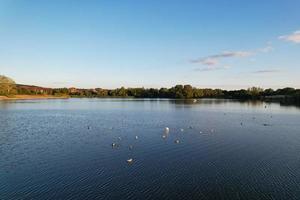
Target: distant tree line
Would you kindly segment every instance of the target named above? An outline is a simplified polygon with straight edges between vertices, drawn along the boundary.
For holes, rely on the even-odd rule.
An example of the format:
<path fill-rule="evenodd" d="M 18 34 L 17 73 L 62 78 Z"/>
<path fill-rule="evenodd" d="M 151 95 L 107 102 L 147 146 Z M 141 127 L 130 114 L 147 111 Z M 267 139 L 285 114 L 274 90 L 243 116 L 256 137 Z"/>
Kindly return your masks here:
<path fill-rule="evenodd" d="M 104 89 L 100 88 L 90 89 L 66 88 L 47 88 L 35 86 L 23 85 L 17 84 L 11 79 L 0 75 L 0 95 L 26 94 L 31 95 L 51 95 L 60 96 L 83 97 L 121 97 L 144 98 L 171 98 L 180 99 L 203 98 L 216 98 L 239 99 L 245 99 L 243 100 L 252 99 L 281 99 L 286 98 L 300 102 L 300 89 L 288 88 L 279 89 L 275 90 L 271 89 L 264 89 L 257 87 L 253 87 L 248 89 L 234 90 L 227 91 L 227 90 L 203 88 L 196 88 L 189 85 L 179 85 L 169 88 L 162 88 L 158 89 L 154 88 L 125 88 L 123 87 L 115 89 Z"/>

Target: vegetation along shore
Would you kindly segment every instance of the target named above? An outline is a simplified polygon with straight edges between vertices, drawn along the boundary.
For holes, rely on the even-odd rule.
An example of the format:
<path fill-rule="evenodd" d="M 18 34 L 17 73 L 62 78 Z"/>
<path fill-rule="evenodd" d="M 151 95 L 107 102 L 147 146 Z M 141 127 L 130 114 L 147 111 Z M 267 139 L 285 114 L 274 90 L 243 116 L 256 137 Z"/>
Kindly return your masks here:
<path fill-rule="evenodd" d="M 68 88 L 48 88 L 36 86 L 17 84 L 10 78 L 4 76 L 0 76 L 0 100 L 19 99 L 48 99 L 57 98 L 80 97 L 85 97 L 90 98 L 94 97 L 103 98 L 107 97 L 114 98 L 120 97 L 127 98 L 171 98 L 180 99 L 203 98 L 213 98 L 236 99 L 248 100 L 253 99 L 258 99 L 272 101 L 281 101 L 300 102 L 300 89 L 288 88 L 279 89 L 275 90 L 271 89 L 263 89 L 258 87 L 254 87 L 246 89 L 234 90 L 228 90 L 204 88 L 196 88 L 189 85 L 179 85 L 169 88 L 162 88 L 158 89 L 154 88 L 125 88 L 123 87 L 115 89 L 110 89 L 96 88 L 90 89 Z"/>

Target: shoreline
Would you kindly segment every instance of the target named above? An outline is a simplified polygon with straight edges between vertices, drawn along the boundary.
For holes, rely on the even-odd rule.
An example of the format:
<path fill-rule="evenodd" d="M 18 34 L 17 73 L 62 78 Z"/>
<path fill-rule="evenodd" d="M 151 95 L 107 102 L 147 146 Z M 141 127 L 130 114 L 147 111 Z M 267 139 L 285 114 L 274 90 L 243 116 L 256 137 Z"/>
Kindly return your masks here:
<path fill-rule="evenodd" d="M 15 95 L 10 97 L 4 96 L 0 96 L 0 101 L 7 100 L 31 100 L 48 99 L 67 99 L 71 97 L 67 96 L 60 96 L 44 95 Z"/>

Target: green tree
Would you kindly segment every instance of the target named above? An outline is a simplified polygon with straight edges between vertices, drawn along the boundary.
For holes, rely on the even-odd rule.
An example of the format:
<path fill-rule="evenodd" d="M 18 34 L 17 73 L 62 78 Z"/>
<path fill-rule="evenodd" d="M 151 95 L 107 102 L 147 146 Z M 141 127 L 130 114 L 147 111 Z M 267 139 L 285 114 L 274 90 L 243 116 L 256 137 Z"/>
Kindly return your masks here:
<path fill-rule="evenodd" d="M 176 85 L 175 88 L 175 98 L 182 99 L 184 98 L 183 90 L 183 86 L 181 85 Z"/>
<path fill-rule="evenodd" d="M 264 90 L 262 88 L 256 87 L 252 87 L 247 90 L 249 94 L 250 95 L 254 98 L 259 97 L 257 96 L 261 96 L 260 95 Z"/>
<path fill-rule="evenodd" d="M 9 95 L 13 95 L 16 94 L 16 84 L 12 79 L 2 75 L 0 75 L 0 95 L 5 95 L 5 96 Z"/>
<path fill-rule="evenodd" d="M 188 99 L 193 98 L 194 94 L 193 96 L 193 89 L 191 85 L 184 85 L 183 89 L 183 93 L 184 97 Z"/>

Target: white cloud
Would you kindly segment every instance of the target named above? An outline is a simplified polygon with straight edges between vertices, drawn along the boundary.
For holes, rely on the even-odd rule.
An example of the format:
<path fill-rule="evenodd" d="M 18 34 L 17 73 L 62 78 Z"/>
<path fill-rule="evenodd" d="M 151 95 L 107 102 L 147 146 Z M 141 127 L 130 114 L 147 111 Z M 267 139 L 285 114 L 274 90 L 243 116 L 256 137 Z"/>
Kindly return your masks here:
<path fill-rule="evenodd" d="M 258 49 L 250 51 L 225 51 L 221 53 L 217 54 L 211 55 L 204 57 L 192 60 L 191 59 L 191 63 L 204 65 L 205 67 L 200 68 L 196 68 L 195 71 L 211 71 L 216 70 L 227 69 L 230 67 L 220 65 L 222 59 L 229 58 L 238 58 L 249 57 L 256 54 L 261 53 L 267 53 L 273 50 L 274 50 L 271 43 L 269 41 L 265 47 Z"/>
<path fill-rule="evenodd" d="M 300 43 L 300 30 L 299 30 L 297 31 L 296 31 L 289 35 L 284 35 L 279 37 L 279 39 L 295 43 Z"/>
<path fill-rule="evenodd" d="M 219 64 L 219 60 L 223 58 L 238 57 L 247 57 L 253 55 L 253 52 L 245 51 L 225 51 L 219 54 L 212 55 L 205 57 L 197 59 L 190 61 L 193 63 L 198 63 L 209 66 L 213 66 Z"/>
<path fill-rule="evenodd" d="M 273 46 L 270 44 L 266 44 L 268 45 L 264 47 L 259 49 L 258 51 L 264 53 L 268 53 L 274 50 Z"/>
<path fill-rule="evenodd" d="M 208 66 L 206 67 L 193 69 L 196 71 L 210 71 L 223 70 L 228 69 L 231 67 L 227 66 Z"/>
<path fill-rule="evenodd" d="M 219 62 L 216 58 L 212 58 L 208 57 L 206 58 L 205 58 L 201 60 L 200 61 L 201 64 L 205 65 L 209 65 L 209 66 L 213 65 L 217 65 Z"/>
<path fill-rule="evenodd" d="M 213 57 L 217 58 L 232 57 L 247 57 L 253 55 L 253 52 L 247 51 L 226 51 L 221 54 L 215 55 Z"/>
<path fill-rule="evenodd" d="M 263 70 L 258 70 L 253 72 L 253 73 L 258 74 L 274 73 L 280 72 L 280 70 L 276 69 L 261 69 Z"/>

